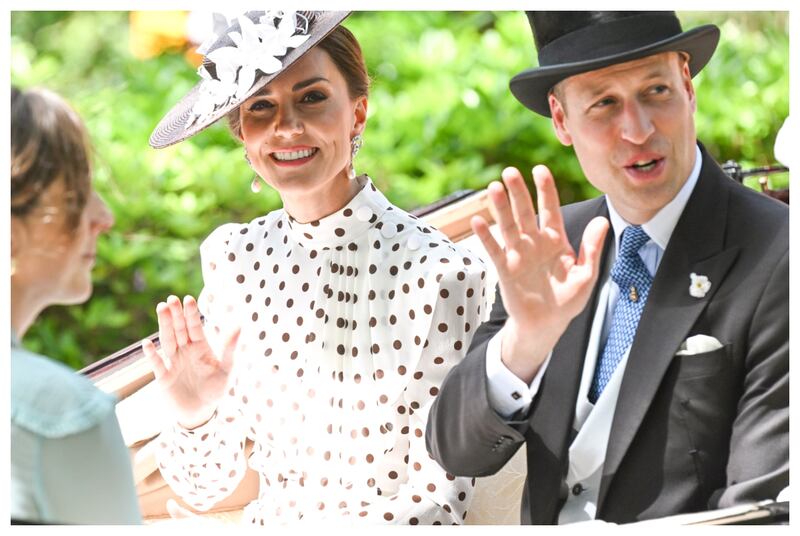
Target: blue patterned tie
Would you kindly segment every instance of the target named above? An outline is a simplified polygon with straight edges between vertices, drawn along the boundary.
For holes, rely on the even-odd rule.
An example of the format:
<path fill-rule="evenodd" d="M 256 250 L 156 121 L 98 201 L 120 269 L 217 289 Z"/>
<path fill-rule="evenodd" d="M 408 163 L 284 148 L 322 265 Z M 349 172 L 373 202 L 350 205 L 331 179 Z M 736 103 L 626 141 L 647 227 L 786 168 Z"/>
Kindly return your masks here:
<path fill-rule="evenodd" d="M 639 249 L 649 241 L 649 237 L 640 226 L 628 226 L 623 231 L 620 242 L 619 253 L 611 271 L 611 277 L 620 289 L 620 294 L 612 316 L 609 335 L 596 369 L 589 393 L 589 400 L 594 404 L 611 378 L 615 369 L 632 343 L 642 311 L 646 302 L 653 279 L 638 253 Z"/>

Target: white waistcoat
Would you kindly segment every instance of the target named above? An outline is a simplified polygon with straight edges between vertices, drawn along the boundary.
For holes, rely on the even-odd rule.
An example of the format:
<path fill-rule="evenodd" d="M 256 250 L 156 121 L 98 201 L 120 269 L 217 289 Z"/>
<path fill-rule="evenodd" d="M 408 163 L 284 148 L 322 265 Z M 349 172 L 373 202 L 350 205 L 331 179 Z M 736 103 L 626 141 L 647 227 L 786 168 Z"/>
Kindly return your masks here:
<path fill-rule="evenodd" d="M 560 512 L 559 524 L 593 520 L 595 516 L 603 465 L 605 459 L 609 435 L 622 379 L 628 355 L 627 351 L 616 368 L 609 382 L 594 406 L 587 397 L 592 381 L 599 350 L 606 313 L 610 285 L 606 283 L 601 291 L 588 345 L 576 406 L 576 414 L 573 427 L 578 432 L 570 447 L 569 454 L 569 466 L 566 482 L 569 490 L 567 499 Z"/>

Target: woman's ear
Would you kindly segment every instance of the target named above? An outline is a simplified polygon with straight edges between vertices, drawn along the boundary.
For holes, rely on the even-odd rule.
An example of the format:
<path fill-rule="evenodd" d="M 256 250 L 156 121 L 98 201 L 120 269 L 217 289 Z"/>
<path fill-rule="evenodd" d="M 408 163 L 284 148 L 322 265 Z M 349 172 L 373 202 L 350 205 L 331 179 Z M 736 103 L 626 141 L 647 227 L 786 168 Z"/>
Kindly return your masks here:
<path fill-rule="evenodd" d="M 368 102 L 366 96 L 360 96 L 355 100 L 354 115 L 355 120 L 353 128 L 351 132 L 351 138 L 359 134 L 363 133 L 366 123 Z"/>
<path fill-rule="evenodd" d="M 10 247 L 10 253 L 12 257 L 14 257 L 24 250 L 27 239 L 27 231 L 22 220 L 15 216 L 13 214 L 10 219 L 11 240 Z"/>
<path fill-rule="evenodd" d="M 20 255 L 25 250 L 28 238 L 28 232 L 21 219 L 12 215 L 10 223 L 10 235 L 11 240 L 10 245 L 10 252 L 12 269 L 11 270 L 11 275 L 14 275 L 15 269 L 14 267 L 17 263 Z"/>
<path fill-rule="evenodd" d="M 240 105 L 236 110 L 237 116 L 238 114 L 238 119 L 236 129 L 236 135 L 241 142 L 244 143 L 244 139 L 242 125 L 242 106 Z"/>

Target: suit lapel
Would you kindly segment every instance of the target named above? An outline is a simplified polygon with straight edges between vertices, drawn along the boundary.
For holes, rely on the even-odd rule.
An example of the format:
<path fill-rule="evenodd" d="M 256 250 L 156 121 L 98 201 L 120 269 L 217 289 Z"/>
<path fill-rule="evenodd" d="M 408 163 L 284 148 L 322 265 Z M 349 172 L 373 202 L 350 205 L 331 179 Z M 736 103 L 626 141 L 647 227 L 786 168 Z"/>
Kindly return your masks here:
<path fill-rule="evenodd" d="M 560 489 L 570 439 L 576 401 L 588 339 L 596 305 L 599 289 L 602 285 L 598 284 L 583 311 L 573 319 L 553 350 L 547 372 L 540 386 L 535 409 L 531 412 L 530 425 L 531 434 L 527 438 L 529 484 L 528 488 L 532 506 L 532 524 L 552 524 L 557 514 L 559 495 L 552 491 Z M 567 230 L 573 250 L 578 251 L 583 231 L 589 221 L 596 216 L 609 216 L 604 198 L 599 198 L 583 215 L 570 219 L 571 225 Z M 608 269 L 607 254 L 613 239 L 609 231 L 604 246 L 602 269 L 607 274 Z M 602 271 L 598 281 L 603 281 L 605 277 Z"/>
<path fill-rule="evenodd" d="M 599 512 L 614 476 L 646 414 L 667 369 L 681 343 L 685 340 L 700 314 L 712 298 L 738 254 L 738 247 L 724 249 L 724 243 L 729 191 L 723 181 L 730 181 L 703 150 L 703 167 L 697 184 L 676 226 L 657 272 L 632 345 L 619 393 L 608 446 L 598 501 Z M 689 293 L 690 277 L 691 272 L 707 276 L 712 286 L 704 298 L 694 298 Z"/>

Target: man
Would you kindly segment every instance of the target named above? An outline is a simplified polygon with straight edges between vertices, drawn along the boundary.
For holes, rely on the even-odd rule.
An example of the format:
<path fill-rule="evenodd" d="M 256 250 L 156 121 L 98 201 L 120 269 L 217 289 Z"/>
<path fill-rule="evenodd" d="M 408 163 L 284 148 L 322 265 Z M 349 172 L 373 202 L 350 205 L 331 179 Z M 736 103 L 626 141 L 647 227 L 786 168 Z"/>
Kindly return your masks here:
<path fill-rule="evenodd" d="M 511 82 L 511 91 L 526 107 L 551 118 L 558 140 L 573 147 L 587 179 L 606 195 L 560 209 L 552 176 L 544 165 L 533 169 L 537 192 L 538 220 L 520 173 L 511 167 L 502 172 L 506 188 L 495 182 L 488 189 L 505 248 L 495 243 L 485 221 L 477 216 L 472 223 L 497 269 L 500 289 L 489 320 L 478 329 L 466 359 L 450 372 L 430 413 L 426 438 L 431 455 L 451 474 L 471 476 L 493 475 L 526 443 L 528 471 L 521 514 L 523 523 L 550 524 L 596 519 L 622 523 L 776 497 L 788 483 L 788 207 L 728 179 L 696 139 L 693 117 L 696 104 L 692 78 L 712 56 L 720 35 L 712 24 L 684 32 L 673 12 L 535 12 L 529 14 L 541 66 L 517 75 Z"/>

